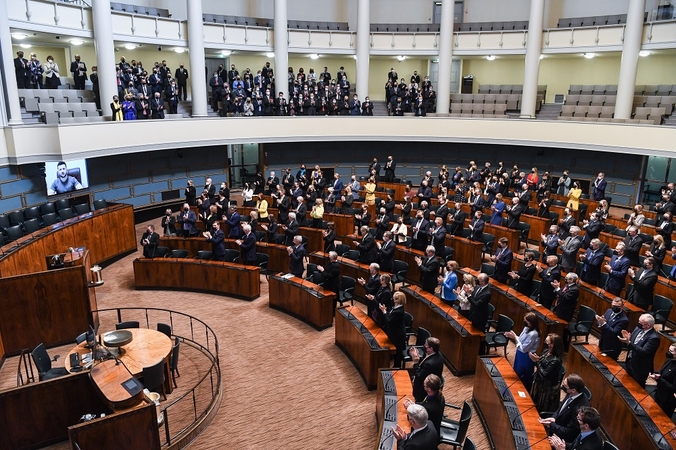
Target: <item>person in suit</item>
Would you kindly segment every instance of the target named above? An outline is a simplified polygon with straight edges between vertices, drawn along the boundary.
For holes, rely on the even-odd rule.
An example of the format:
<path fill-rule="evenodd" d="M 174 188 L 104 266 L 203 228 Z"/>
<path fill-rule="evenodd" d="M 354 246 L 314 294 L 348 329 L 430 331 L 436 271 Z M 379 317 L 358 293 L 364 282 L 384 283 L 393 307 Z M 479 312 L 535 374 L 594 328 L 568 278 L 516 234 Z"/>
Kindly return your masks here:
<path fill-rule="evenodd" d="M 447 262 L 443 275 L 440 275 L 438 279 L 441 289 L 440 295 L 442 300 L 446 303 L 452 305 L 456 302 L 457 298 L 456 290 L 458 283 L 458 277 L 456 271 L 458 267 L 458 263 L 453 260 Z"/>
<path fill-rule="evenodd" d="M 440 376 L 433 374 L 429 374 L 424 378 L 423 387 L 426 395 L 422 401 L 416 403 L 424 407 L 427 411 L 429 420 L 434 426 L 437 431 L 437 437 L 439 440 L 441 423 L 443 416 L 443 411 L 445 407 L 445 399 L 441 391 L 442 381 Z M 408 398 L 404 400 L 404 406 L 407 408 L 415 402 Z"/>
<path fill-rule="evenodd" d="M 376 261 L 378 256 L 378 249 L 374 237 L 370 234 L 367 226 L 363 226 L 360 228 L 362 237 L 361 241 L 353 241 L 353 243 L 358 249 L 360 254 L 359 258 L 359 262 L 365 264 L 370 264 Z"/>
<path fill-rule="evenodd" d="M 541 279 L 541 287 L 538 302 L 550 310 L 556 296 L 554 288 L 552 284 L 554 281 L 558 282 L 561 275 L 560 267 L 558 265 L 558 257 L 553 255 L 552 256 L 548 256 L 546 261 L 547 265 L 546 269 L 538 266 L 537 270 Z"/>
<path fill-rule="evenodd" d="M 604 288 L 607 291 L 615 295 L 620 295 L 621 292 L 625 285 L 625 279 L 630 267 L 629 259 L 624 256 L 625 246 L 623 242 L 619 242 L 616 247 L 616 254 L 611 258 L 610 262 L 604 265 L 604 269 L 608 272 L 608 279 Z"/>
<path fill-rule="evenodd" d="M 658 275 L 654 268 L 654 258 L 650 257 L 644 258 L 643 269 L 636 271 L 632 268 L 628 268 L 628 274 L 634 283 L 634 291 L 628 299 L 630 302 L 643 309 L 647 310 L 652 306 L 654 294 L 654 287 L 656 284 L 658 279 Z"/>
<path fill-rule="evenodd" d="M 622 336 L 622 331 L 627 329 L 629 322 L 626 314 L 623 309 L 624 301 L 619 297 L 615 297 L 611 303 L 611 307 L 605 312 L 603 316 L 596 315 L 595 317 L 600 331 L 600 336 L 598 344 L 600 350 L 608 356 L 615 360 L 619 357 L 622 349 L 622 343 L 617 339 Z"/>
<path fill-rule="evenodd" d="M 491 211 L 491 216 L 490 223 L 494 225 L 502 226 L 502 214 L 506 207 L 502 194 L 498 193 L 495 198 L 490 207 Z"/>
<path fill-rule="evenodd" d="M 503 237 L 498 240 L 498 248 L 494 255 L 490 256 L 490 260 L 495 263 L 495 271 L 493 277 L 495 280 L 501 283 L 506 283 L 509 276 L 508 274 L 511 269 L 511 265 L 513 258 L 513 253 L 509 247 L 509 240 L 505 237 Z"/>
<path fill-rule="evenodd" d="M 601 274 L 601 269 L 604 259 L 604 253 L 600 251 L 601 241 L 597 238 L 591 240 L 590 246 L 584 254 L 580 255 L 580 259 L 583 263 L 582 271 L 580 276 L 581 280 L 592 285 L 597 285 Z"/>
<path fill-rule="evenodd" d="M 416 213 L 416 217 L 413 220 L 411 225 L 412 239 L 411 248 L 419 250 L 424 251 L 427 245 L 429 238 L 429 233 L 430 225 L 429 221 L 425 219 L 424 214 L 422 210 L 418 210 Z"/>
<path fill-rule="evenodd" d="M 182 98 L 185 102 L 187 99 L 187 80 L 189 77 L 188 71 L 184 67 L 183 63 L 180 63 L 180 67 L 176 69 L 174 76 L 176 80 L 178 88 L 178 93 L 179 99 Z"/>
<path fill-rule="evenodd" d="M 306 218 L 308 210 L 303 196 L 296 196 L 297 204 L 295 209 L 296 219 L 300 226 L 305 226 Z"/>
<path fill-rule="evenodd" d="M 471 207 L 471 211 L 473 215 L 477 211 L 482 211 L 485 203 L 482 193 L 481 188 L 477 187 L 470 193 L 469 203 Z"/>
<path fill-rule="evenodd" d="M 219 76 L 218 72 L 214 72 L 213 76 L 210 78 L 209 83 L 212 89 L 211 107 L 214 112 L 218 112 L 218 107 L 219 103 L 222 99 L 223 93 L 224 91 L 223 86 L 224 82 L 222 78 Z"/>
<path fill-rule="evenodd" d="M 543 353 L 539 356 L 534 352 L 529 353 L 530 359 L 534 362 L 535 368 L 535 372 L 533 378 L 533 384 L 530 393 L 537 410 L 540 412 L 552 411 L 556 409 L 559 403 L 560 396 L 559 379 L 559 375 L 562 364 L 562 359 L 564 352 L 563 340 L 560 336 L 554 333 L 550 333 L 545 337 Z"/>
<path fill-rule="evenodd" d="M 440 352 L 440 340 L 435 337 L 428 337 L 423 344 L 424 354 L 419 354 L 419 349 L 412 347 L 408 350 L 414 364 L 412 372 L 413 395 L 416 402 L 422 402 L 425 398 L 427 394 L 424 387 L 424 381 L 426 377 L 432 374 L 441 377 L 444 365 L 443 357 Z"/>
<path fill-rule="evenodd" d="M 435 217 L 442 218 L 442 224 L 445 225 L 447 218 L 449 214 L 449 210 L 447 197 L 444 195 L 438 195 L 438 206 L 435 212 Z"/>
<path fill-rule="evenodd" d="M 396 425 L 396 427 L 392 427 L 392 432 L 397 442 L 397 450 L 426 450 L 435 449 L 438 444 L 438 436 L 433 424 L 428 418 L 428 412 L 422 405 L 416 404 L 412 404 L 407 409 L 407 417 L 411 426 L 411 433 L 406 433 L 400 425 Z"/>
<path fill-rule="evenodd" d="M 380 305 L 385 305 L 386 310 L 390 310 L 393 306 L 391 286 L 391 277 L 387 274 L 382 274 L 380 277 L 380 285 L 375 294 L 367 294 L 366 297 L 367 306 L 370 302 L 370 308 L 372 312 L 372 319 L 379 325 L 384 328 L 385 317 L 380 308 Z"/>
<path fill-rule="evenodd" d="M 578 250 L 582 247 L 582 238 L 579 236 L 580 228 L 576 226 L 572 226 L 569 231 L 570 235 L 564 240 L 559 240 L 559 245 L 562 251 L 561 263 L 561 267 L 564 271 L 569 272 L 573 271 L 576 267 Z"/>
<path fill-rule="evenodd" d="M 383 207 L 381 207 L 375 221 L 376 228 L 376 232 L 375 239 L 382 240 L 383 235 L 385 231 L 389 230 L 390 216 L 386 214 L 386 209 Z"/>
<path fill-rule="evenodd" d="M 213 180 L 209 177 L 208 177 L 205 182 L 204 191 L 206 191 L 207 196 L 210 202 L 210 203 L 214 203 L 216 198 L 216 187 L 213 183 Z"/>
<path fill-rule="evenodd" d="M 303 261 L 305 254 L 305 249 L 302 243 L 302 237 L 298 235 L 293 237 L 293 245 L 287 247 L 287 253 L 289 254 L 290 260 L 289 272 L 295 276 L 301 278 L 304 270 Z"/>
<path fill-rule="evenodd" d="M 670 274 L 663 273 L 662 267 L 664 259 L 666 255 L 666 247 L 664 242 L 664 238 L 660 235 L 655 235 L 648 251 L 645 252 L 645 256 L 654 258 L 655 262 L 654 268 L 657 274 L 662 274 L 667 277 Z"/>
<path fill-rule="evenodd" d="M 434 221 L 434 226 L 429 230 L 430 238 L 430 243 L 435 249 L 436 254 L 440 257 L 444 256 L 445 246 L 445 242 L 446 234 L 447 230 L 443 224 L 443 219 L 440 217 L 436 217 Z"/>
<path fill-rule="evenodd" d="M 573 443 L 580 433 L 580 427 L 577 418 L 577 412 L 580 407 L 589 406 L 589 402 L 584 393 L 585 385 L 583 380 L 578 374 L 569 374 L 561 384 L 561 390 L 566 393 L 565 398 L 560 402 L 559 406 L 552 416 L 547 418 L 540 417 L 538 421 L 545 426 L 549 435 L 555 435 L 567 443 Z"/>
<path fill-rule="evenodd" d="M 516 282 L 516 290 L 529 298 L 533 291 L 533 279 L 537 266 L 534 253 L 530 251 L 526 251 L 524 254 L 524 263 L 519 267 L 518 271 L 511 270 L 506 274 Z"/>
<path fill-rule="evenodd" d="M 14 64 L 17 83 L 17 87 L 20 89 L 31 89 L 30 80 L 30 74 L 29 61 L 24 58 L 24 51 L 17 51 L 17 58 L 14 59 Z"/>
<path fill-rule="evenodd" d="M 147 226 L 147 230 L 143 234 L 140 242 L 143 247 L 143 256 L 147 258 L 152 258 L 155 256 L 155 252 L 160 241 L 160 237 L 158 233 L 156 233 L 154 225 L 151 224 Z"/>
<path fill-rule="evenodd" d="M 488 304 L 490 303 L 491 293 L 488 274 L 480 273 L 477 278 L 478 284 L 467 297 L 467 301 L 470 303 L 469 318 L 473 326 L 479 330 L 484 330 L 486 327 L 486 323 L 488 320 Z"/>
<path fill-rule="evenodd" d="M 70 71 L 73 77 L 75 85 L 75 89 L 84 90 L 85 88 L 85 82 L 87 79 L 87 70 L 86 65 L 81 59 L 80 55 L 76 54 L 74 57 L 76 61 L 72 61 L 70 67 Z"/>
<path fill-rule="evenodd" d="M 165 210 L 165 215 L 162 219 L 161 225 L 163 229 L 163 236 L 176 236 L 176 231 L 175 227 L 176 219 L 172 214 L 172 210 L 169 208 Z"/>
<path fill-rule="evenodd" d="M 617 338 L 626 345 L 628 351 L 626 359 L 626 370 L 639 384 L 644 389 L 649 372 L 653 372 L 653 367 L 654 357 L 658 349 L 660 342 L 659 334 L 654 329 L 654 317 L 649 314 L 642 314 L 639 318 L 638 324 L 631 334 L 626 330 L 622 330 L 622 336 Z"/>
<path fill-rule="evenodd" d="M 676 344 L 671 344 L 666 354 L 666 360 L 659 372 L 649 374 L 649 377 L 657 382 L 657 387 L 654 396 L 656 402 L 662 409 L 668 417 L 671 417 L 676 407 L 676 399 L 674 395 L 676 392 L 676 361 L 674 357 L 676 354 Z"/>
<path fill-rule="evenodd" d="M 318 265 L 317 267 L 323 288 L 337 294 L 340 289 L 340 267 L 338 261 L 337 262 L 338 254 L 334 251 L 329 251 L 329 260 L 324 266 Z"/>
<path fill-rule="evenodd" d="M 506 227 L 513 229 L 517 229 L 520 221 L 520 216 L 525 210 L 527 206 L 524 206 L 520 201 L 518 197 L 514 197 L 512 200 L 512 206 L 507 206 L 507 222 Z M 530 195 L 530 191 L 528 194 Z"/>
<path fill-rule="evenodd" d="M 288 214 L 288 225 L 281 225 L 284 232 L 286 245 L 293 245 L 293 238 L 297 235 L 299 228 L 299 224 L 296 220 L 296 215 L 293 211 Z"/>
<path fill-rule="evenodd" d="M 473 241 L 480 242 L 483 240 L 483 231 L 485 223 L 482 218 L 483 215 L 481 211 L 477 211 L 474 216 L 474 217 L 468 226 L 470 230 L 470 234 L 469 239 Z"/>
<path fill-rule="evenodd" d="M 220 222 L 214 222 L 213 229 L 212 231 L 206 231 L 202 234 L 212 246 L 213 259 L 223 261 L 225 256 L 225 241 L 224 243 L 225 236 L 224 232 L 220 229 Z"/>
<path fill-rule="evenodd" d="M 383 235 L 383 243 L 381 244 L 377 242 L 376 245 L 378 249 L 378 262 L 382 271 L 386 272 L 393 272 L 394 254 L 396 246 L 392 239 L 393 233 L 387 230 Z"/>
<path fill-rule="evenodd" d="M 373 263 L 369 265 L 369 270 L 370 276 L 368 280 L 361 277 L 357 279 L 357 282 L 363 286 L 367 295 L 375 295 L 379 290 L 381 285 L 380 278 L 380 267 L 377 263 Z M 372 307 L 375 305 L 367 303 L 367 313 L 369 317 L 373 317 L 373 312 Z"/>
<path fill-rule="evenodd" d="M 454 211 L 450 212 L 448 218 L 448 223 L 450 223 L 450 234 L 457 236 L 461 236 L 464 225 L 464 223 L 468 216 L 468 214 L 461 209 L 461 203 L 456 202 L 455 205 Z"/>
<path fill-rule="evenodd" d="M 228 234 L 229 238 L 236 239 L 240 237 L 241 228 L 240 227 L 241 221 L 241 217 L 237 210 L 235 205 L 230 205 L 228 209 L 228 214 L 223 216 L 223 221 L 227 224 L 229 232 Z"/>
<path fill-rule="evenodd" d="M 593 200 L 598 201 L 605 199 L 605 190 L 607 186 L 607 182 L 605 179 L 604 173 L 600 172 L 598 175 L 593 184 L 594 188 L 593 189 Z"/>
<path fill-rule="evenodd" d="M 425 249 L 425 258 L 417 256 L 415 258 L 416 264 L 418 265 L 420 272 L 420 278 L 422 289 L 433 294 L 438 284 L 438 280 L 440 266 L 439 261 L 435 255 L 435 247 L 430 245 Z"/>
<path fill-rule="evenodd" d="M 335 251 L 335 242 L 336 236 L 335 227 L 335 223 L 331 221 L 327 223 L 327 229 L 322 231 L 323 238 L 324 244 L 324 252 L 327 253 L 331 251 Z"/>
<path fill-rule="evenodd" d="M 666 248 L 671 248 L 672 244 L 671 237 L 674 227 L 672 220 L 672 213 L 666 212 L 662 215 L 658 216 L 658 220 L 656 224 L 656 232 L 663 237 L 665 244 Z"/>
<path fill-rule="evenodd" d="M 164 103 L 159 92 L 156 92 L 152 101 L 151 102 L 151 115 L 152 119 L 165 119 L 165 114 L 164 112 L 165 108 Z"/>
<path fill-rule="evenodd" d="M 603 229 L 603 225 L 599 219 L 597 213 L 593 212 L 590 216 L 590 221 L 585 220 L 583 223 L 583 227 L 585 230 L 585 234 L 583 240 L 583 248 L 587 249 L 589 246 L 592 239 L 598 238 L 600 233 Z"/>
<path fill-rule="evenodd" d="M 551 436 L 549 440 L 551 445 L 554 450 L 601 450 L 603 446 L 604 440 L 599 428 L 601 421 L 599 412 L 594 407 L 585 406 L 578 409 L 576 418 L 579 424 L 580 433 L 573 442 L 567 443 L 562 439 L 556 435 Z"/>
<path fill-rule="evenodd" d="M 553 312 L 559 317 L 569 322 L 571 321 L 576 307 L 579 295 L 579 288 L 577 284 L 578 276 L 573 272 L 568 272 L 565 278 L 565 284 L 562 288 L 559 281 L 553 281 L 552 284 L 555 290 L 556 298 L 554 302 Z"/>
<path fill-rule="evenodd" d="M 252 232 L 252 228 L 250 224 L 244 224 L 242 228 L 244 235 L 244 237 L 235 241 L 240 247 L 241 253 L 241 262 L 246 265 L 256 265 L 256 237 Z"/>
<path fill-rule="evenodd" d="M 570 208 L 564 208 L 564 217 L 559 220 L 559 234 L 562 239 L 568 238 L 569 234 L 569 230 L 571 226 L 575 225 L 575 219 Z"/>
<path fill-rule="evenodd" d="M 387 161 L 384 168 L 384 181 L 387 182 L 393 182 L 395 177 L 396 163 L 391 155 L 389 155 L 387 159 Z"/>
<path fill-rule="evenodd" d="M 557 255 L 559 244 L 560 238 L 558 234 L 559 230 L 558 226 L 554 225 L 550 225 L 549 232 L 547 235 L 541 234 L 541 239 L 544 250 L 542 254 L 542 261 L 545 262 L 547 257 L 551 255 Z"/>
<path fill-rule="evenodd" d="M 388 337 L 395 346 L 396 350 L 394 361 L 394 367 L 400 367 L 403 359 L 403 353 L 406 347 L 405 313 L 404 308 L 406 301 L 406 295 L 402 292 L 398 291 L 393 294 L 393 307 L 389 311 L 384 304 L 380 304 L 379 307 L 384 316 L 382 321 L 383 327 Z"/>
<path fill-rule="evenodd" d="M 182 230 L 183 237 L 197 236 L 199 234 L 199 230 L 196 226 L 197 217 L 195 213 L 191 210 L 188 203 L 184 203 L 182 210 L 178 215 L 178 220 L 180 227 Z"/>

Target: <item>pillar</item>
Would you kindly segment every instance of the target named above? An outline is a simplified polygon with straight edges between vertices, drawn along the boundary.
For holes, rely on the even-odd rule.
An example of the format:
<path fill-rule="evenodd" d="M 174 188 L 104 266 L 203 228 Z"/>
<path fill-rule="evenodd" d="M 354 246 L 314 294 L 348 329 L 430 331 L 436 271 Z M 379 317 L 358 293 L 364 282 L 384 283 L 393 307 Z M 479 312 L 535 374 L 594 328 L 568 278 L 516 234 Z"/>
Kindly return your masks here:
<path fill-rule="evenodd" d="M 6 95 L 6 99 L 0 99 L 0 101 L 6 100 L 7 104 L 4 105 L 7 116 L 7 125 L 18 125 L 22 124 L 19 96 L 15 73 L 13 60 L 15 56 L 12 51 L 12 43 L 8 17 L 7 0 L 0 0 L 0 53 L 2 57 L 1 63 L 3 83 Z"/>
<path fill-rule="evenodd" d="M 192 117 L 207 117 L 207 86 L 204 74 L 205 70 L 204 36 L 202 14 L 202 0 L 188 0 L 188 43 L 190 67 L 189 79 L 191 87 Z"/>
<path fill-rule="evenodd" d="M 451 83 L 452 50 L 452 46 L 454 22 L 454 0 L 442 0 L 439 52 L 439 64 L 437 94 L 437 115 L 448 116 L 450 107 Z"/>
<path fill-rule="evenodd" d="M 289 102 L 288 81 L 288 35 L 287 4 L 287 0 L 274 0 L 274 43 L 275 65 L 274 69 L 275 77 L 275 84 L 276 92 L 270 93 L 276 98 L 280 92 L 284 92 L 284 96 Z"/>
<path fill-rule="evenodd" d="M 365 97 L 369 95 L 369 80 L 370 48 L 370 0 L 358 0 L 357 35 L 357 43 L 356 82 L 356 91 L 360 101 L 364 101 Z"/>
<path fill-rule="evenodd" d="M 617 118 L 627 119 L 631 118 L 639 54 L 642 42 L 643 22 L 645 7 L 645 0 L 630 0 L 625 30 L 618 85 L 618 89 L 616 101 L 614 117 Z"/>
<path fill-rule="evenodd" d="M 544 13 L 544 0 L 531 0 L 529 23 L 528 31 L 522 96 L 520 118 L 535 118 L 539 71 L 540 56 L 542 49 L 542 40 Z"/>
<path fill-rule="evenodd" d="M 97 71 L 99 79 L 99 90 L 101 107 L 104 115 L 112 115 L 109 105 L 112 102 L 113 96 L 118 95 L 116 71 L 116 62 L 112 28 L 110 0 L 97 0 L 92 3 L 92 12 Z"/>

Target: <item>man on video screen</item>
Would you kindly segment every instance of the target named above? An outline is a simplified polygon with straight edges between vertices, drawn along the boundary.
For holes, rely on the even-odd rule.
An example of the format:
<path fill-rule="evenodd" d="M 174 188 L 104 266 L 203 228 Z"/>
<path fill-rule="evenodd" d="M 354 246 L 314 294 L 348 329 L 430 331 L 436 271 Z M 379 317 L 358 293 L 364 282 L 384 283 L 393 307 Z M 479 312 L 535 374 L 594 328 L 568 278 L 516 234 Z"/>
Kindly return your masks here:
<path fill-rule="evenodd" d="M 48 190 L 48 195 L 52 195 L 59 194 L 81 189 L 84 187 L 81 184 L 75 177 L 68 175 L 68 171 L 66 163 L 63 160 L 57 163 L 57 177 Z"/>

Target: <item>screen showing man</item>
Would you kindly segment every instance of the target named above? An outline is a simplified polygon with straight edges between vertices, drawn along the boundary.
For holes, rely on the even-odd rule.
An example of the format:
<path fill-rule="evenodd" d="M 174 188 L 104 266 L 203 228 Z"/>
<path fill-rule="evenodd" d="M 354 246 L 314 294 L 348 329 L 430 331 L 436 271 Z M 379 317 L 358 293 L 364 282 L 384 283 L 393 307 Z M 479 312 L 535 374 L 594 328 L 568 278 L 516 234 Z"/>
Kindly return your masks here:
<path fill-rule="evenodd" d="M 70 163 L 73 168 L 69 171 L 68 164 L 64 161 L 60 161 L 56 163 L 46 163 L 46 172 L 52 174 L 55 168 L 55 178 L 51 184 L 48 184 L 48 195 L 56 195 L 82 189 L 87 186 L 87 181 L 82 177 L 86 177 L 85 160 L 80 161 L 71 161 Z"/>

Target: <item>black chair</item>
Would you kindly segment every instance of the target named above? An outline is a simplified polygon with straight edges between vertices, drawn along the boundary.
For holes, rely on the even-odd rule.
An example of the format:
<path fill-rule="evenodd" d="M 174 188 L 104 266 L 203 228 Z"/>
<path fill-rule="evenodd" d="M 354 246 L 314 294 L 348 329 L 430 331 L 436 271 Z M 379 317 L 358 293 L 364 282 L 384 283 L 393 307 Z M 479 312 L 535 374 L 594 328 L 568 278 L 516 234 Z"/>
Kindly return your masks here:
<path fill-rule="evenodd" d="M 402 287 L 406 286 L 405 281 L 409 265 L 405 262 L 400 260 L 393 260 L 393 272 L 391 281 L 394 288 L 397 283 L 402 283 Z"/>
<path fill-rule="evenodd" d="M 165 400 L 166 396 L 164 388 L 165 378 L 165 362 L 164 359 L 150 367 L 144 367 L 142 373 L 142 383 L 149 391 L 154 392 L 158 391 Z"/>
<path fill-rule="evenodd" d="M 612 234 L 615 236 L 618 236 L 623 238 L 627 236 L 627 232 L 625 229 L 617 228 L 616 228 Z"/>
<path fill-rule="evenodd" d="M 495 312 L 495 307 L 492 303 L 488 303 L 488 318 L 484 332 L 487 333 L 489 332 L 491 327 L 497 327 L 497 323 L 498 322 L 493 319 Z"/>
<path fill-rule="evenodd" d="M 48 213 L 43 215 L 42 218 L 42 222 L 45 227 L 48 226 L 52 225 L 58 222 L 59 222 L 59 217 L 55 214 L 57 213 L 51 212 L 53 213 Z"/>
<path fill-rule="evenodd" d="M 56 212 L 56 209 L 54 203 L 50 202 L 46 202 L 40 206 L 40 210 L 42 214 L 43 215 Z"/>
<path fill-rule="evenodd" d="M 459 422 L 446 419 L 442 419 L 440 433 L 440 443 L 453 446 L 454 450 L 461 446 L 462 449 L 462 444 L 465 439 L 472 414 L 472 410 L 471 407 L 467 401 L 464 401 Z M 446 406 L 457 409 L 460 408 L 454 405 L 446 404 Z"/>
<path fill-rule="evenodd" d="M 159 246 L 155 248 L 154 257 L 160 258 L 165 257 L 170 253 L 170 251 L 168 247 L 163 246 Z"/>
<path fill-rule="evenodd" d="M 11 226 L 8 216 L 3 214 L 4 215 L 0 215 L 0 231 L 4 232 L 5 230 Z"/>
<path fill-rule="evenodd" d="M 58 360 L 58 355 L 53 358 L 50 358 L 43 343 L 37 345 L 31 353 L 32 357 L 39 374 L 39 381 L 44 381 L 49 380 L 63 376 L 70 374 L 65 368 L 52 368 L 52 362 Z"/>
<path fill-rule="evenodd" d="M 602 288 L 605 288 L 606 285 L 608 280 L 608 273 L 601 273 L 597 285 L 598 286 Z"/>
<path fill-rule="evenodd" d="M 167 337 L 171 338 L 172 333 L 172 329 L 171 325 L 163 323 L 157 323 L 157 331 L 159 331 L 166 335 Z"/>
<path fill-rule="evenodd" d="M 15 226 L 11 226 L 6 230 L 7 238 L 7 242 L 10 242 L 15 241 L 20 238 L 24 235 L 22 227 L 19 225 L 13 225 Z"/>
<path fill-rule="evenodd" d="M 178 369 L 179 356 L 180 352 L 180 339 L 176 335 L 174 344 L 170 358 L 170 368 L 172 379 L 173 384 L 175 389 L 177 387 L 176 378 L 180 377 L 180 373 Z"/>
<path fill-rule="evenodd" d="M 418 327 L 416 335 L 416 341 L 414 345 L 407 345 L 402 359 L 402 365 L 413 360 L 409 354 L 410 348 L 415 348 L 419 351 L 420 355 L 425 355 L 424 346 L 425 341 L 432 335 L 428 330 L 423 327 Z"/>
<path fill-rule="evenodd" d="M 483 244 L 482 251 L 482 260 L 487 252 L 489 255 L 493 253 L 493 248 L 495 240 L 495 235 L 494 235 L 490 233 L 483 233 L 482 240 Z"/>
<path fill-rule="evenodd" d="M 654 295 L 653 304 L 650 311 L 646 312 L 653 316 L 655 320 L 655 324 L 662 324 L 662 330 L 664 330 L 667 321 L 669 317 L 671 311 L 673 307 L 673 301 L 661 295 Z"/>
<path fill-rule="evenodd" d="M 356 281 L 354 278 L 346 276 L 341 276 L 341 286 L 337 300 L 341 307 L 345 302 L 350 301 L 352 306 L 354 303 L 354 292 Z"/>
<path fill-rule="evenodd" d="M 224 259 L 225 262 L 237 262 L 240 256 L 240 254 L 239 250 L 235 249 L 226 249 Z"/>
<path fill-rule="evenodd" d="M 464 444 L 462 447 L 463 450 L 476 450 L 476 446 L 473 442 L 469 437 L 466 437 L 464 443 Z"/>
<path fill-rule="evenodd" d="M 360 254 L 358 250 L 352 249 L 342 255 L 344 256 L 343 257 L 354 261 L 358 261 L 359 259 Z"/>
<path fill-rule="evenodd" d="M 28 219 L 34 218 L 40 220 L 42 215 L 39 206 L 35 206 L 28 208 L 24 209 L 23 213 L 25 218 Z"/>
<path fill-rule="evenodd" d="M 188 251 L 184 249 L 173 249 L 175 250 L 171 250 L 171 252 L 170 257 L 175 258 L 187 258 L 188 256 Z"/>
<path fill-rule="evenodd" d="M 541 280 L 533 280 L 533 290 L 530 296 L 531 299 L 538 301 L 540 291 L 541 287 Z"/>
<path fill-rule="evenodd" d="M 24 221 L 25 220 L 23 211 L 13 211 L 8 214 L 10 225 L 22 225 Z"/>
<path fill-rule="evenodd" d="M 137 328 L 141 327 L 139 321 L 124 321 L 126 322 L 121 322 L 116 324 L 116 330 L 128 329 L 133 328 Z"/>
<path fill-rule="evenodd" d="M 531 226 L 530 223 L 522 222 L 517 223 L 517 228 L 520 232 L 519 237 L 519 243 L 524 243 L 527 247 L 529 233 L 530 233 Z"/>
<path fill-rule="evenodd" d="M 256 239 L 257 242 L 262 242 L 266 240 L 267 238 L 267 233 L 264 231 L 256 231 L 254 232 Z"/>
<path fill-rule="evenodd" d="M 38 231 L 40 228 L 40 221 L 36 218 L 32 218 L 27 220 L 24 222 L 24 228 L 26 233 L 32 233 Z"/>
<path fill-rule="evenodd" d="M 617 228 L 617 226 L 610 224 L 605 224 L 604 227 L 603 231 L 609 233 L 613 234 L 613 233 Z"/>
<path fill-rule="evenodd" d="M 258 253 L 257 251 L 256 256 L 256 263 L 259 268 L 261 268 L 261 273 L 263 274 L 267 277 L 269 274 L 268 269 L 268 265 L 269 257 L 267 254 L 263 253 Z"/>
<path fill-rule="evenodd" d="M 540 261 L 541 252 L 538 250 L 528 248 L 524 251 L 527 252 L 532 252 L 534 255 L 535 261 Z"/>
<path fill-rule="evenodd" d="M 444 249 L 443 255 L 440 255 L 445 263 L 449 261 L 454 259 L 454 249 L 453 247 L 445 246 Z"/>
<path fill-rule="evenodd" d="M 495 271 L 495 266 L 492 264 L 486 263 L 482 263 L 481 266 L 481 272 L 486 273 L 489 277 L 493 276 L 493 275 Z"/>
<path fill-rule="evenodd" d="M 72 208 L 71 207 L 69 199 L 60 199 L 55 202 L 54 203 L 57 212 L 59 212 L 64 209 L 68 208 Z"/>
<path fill-rule="evenodd" d="M 417 333 L 413 331 L 413 324 L 414 318 L 412 314 L 408 312 L 405 312 L 405 321 L 406 341 L 406 345 L 409 345 L 409 340 L 411 336 L 415 336 Z"/>
<path fill-rule="evenodd" d="M 78 215 L 82 215 L 91 212 L 90 206 L 87 202 L 82 204 L 78 204 L 74 206 L 76 214 Z"/>
<path fill-rule="evenodd" d="M 213 252 L 209 250 L 199 250 L 195 259 L 210 260 L 213 258 Z"/>
<path fill-rule="evenodd" d="M 345 244 L 338 244 L 334 247 L 336 247 L 336 252 L 339 256 L 343 256 L 344 254 L 350 250 L 350 246 L 349 246 Z"/>
<path fill-rule="evenodd" d="M 577 341 L 577 336 L 584 336 L 586 344 L 588 341 L 588 337 L 593 325 L 595 319 L 596 313 L 594 310 L 584 305 L 581 305 L 576 318 L 574 321 L 569 322 L 568 331 L 571 337 L 575 337 Z"/>
<path fill-rule="evenodd" d="M 317 264 L 313 263 L 308 263 L 306 266 L 306 270 L 305 279 L 308 280 L 312 280 L 313 276 L 317 271 Z"/>
<path fill-rule="evenodd" d="M 106 200 L 104 199 L 97 199 L 99 200 L 94 200 L 93 204 L 94 208 L 94 210 L 97 210 L 106 208 L 108 206 Z"/>
<path fill-rule="evenodd" d="M 486 333 L 485 340 L 488 351 L 492 348 L 502 347 L 506 358 L 507 352 L 507 345 L 510 340 L 505 337 L 504 333 L 511 330 L 514 325 L 514 321 L 510 318 L 500 313 L 495 327 L 495 331 Z"/>
<path fill-rule="evenodd" d="M 65 208 L 60 210 L 59 209 L 58 214 L 59 216 L 62 221 L 65 220 L 70 219 L 74 217 L 74 213 L 72 209 L 70 208 Z"/>

